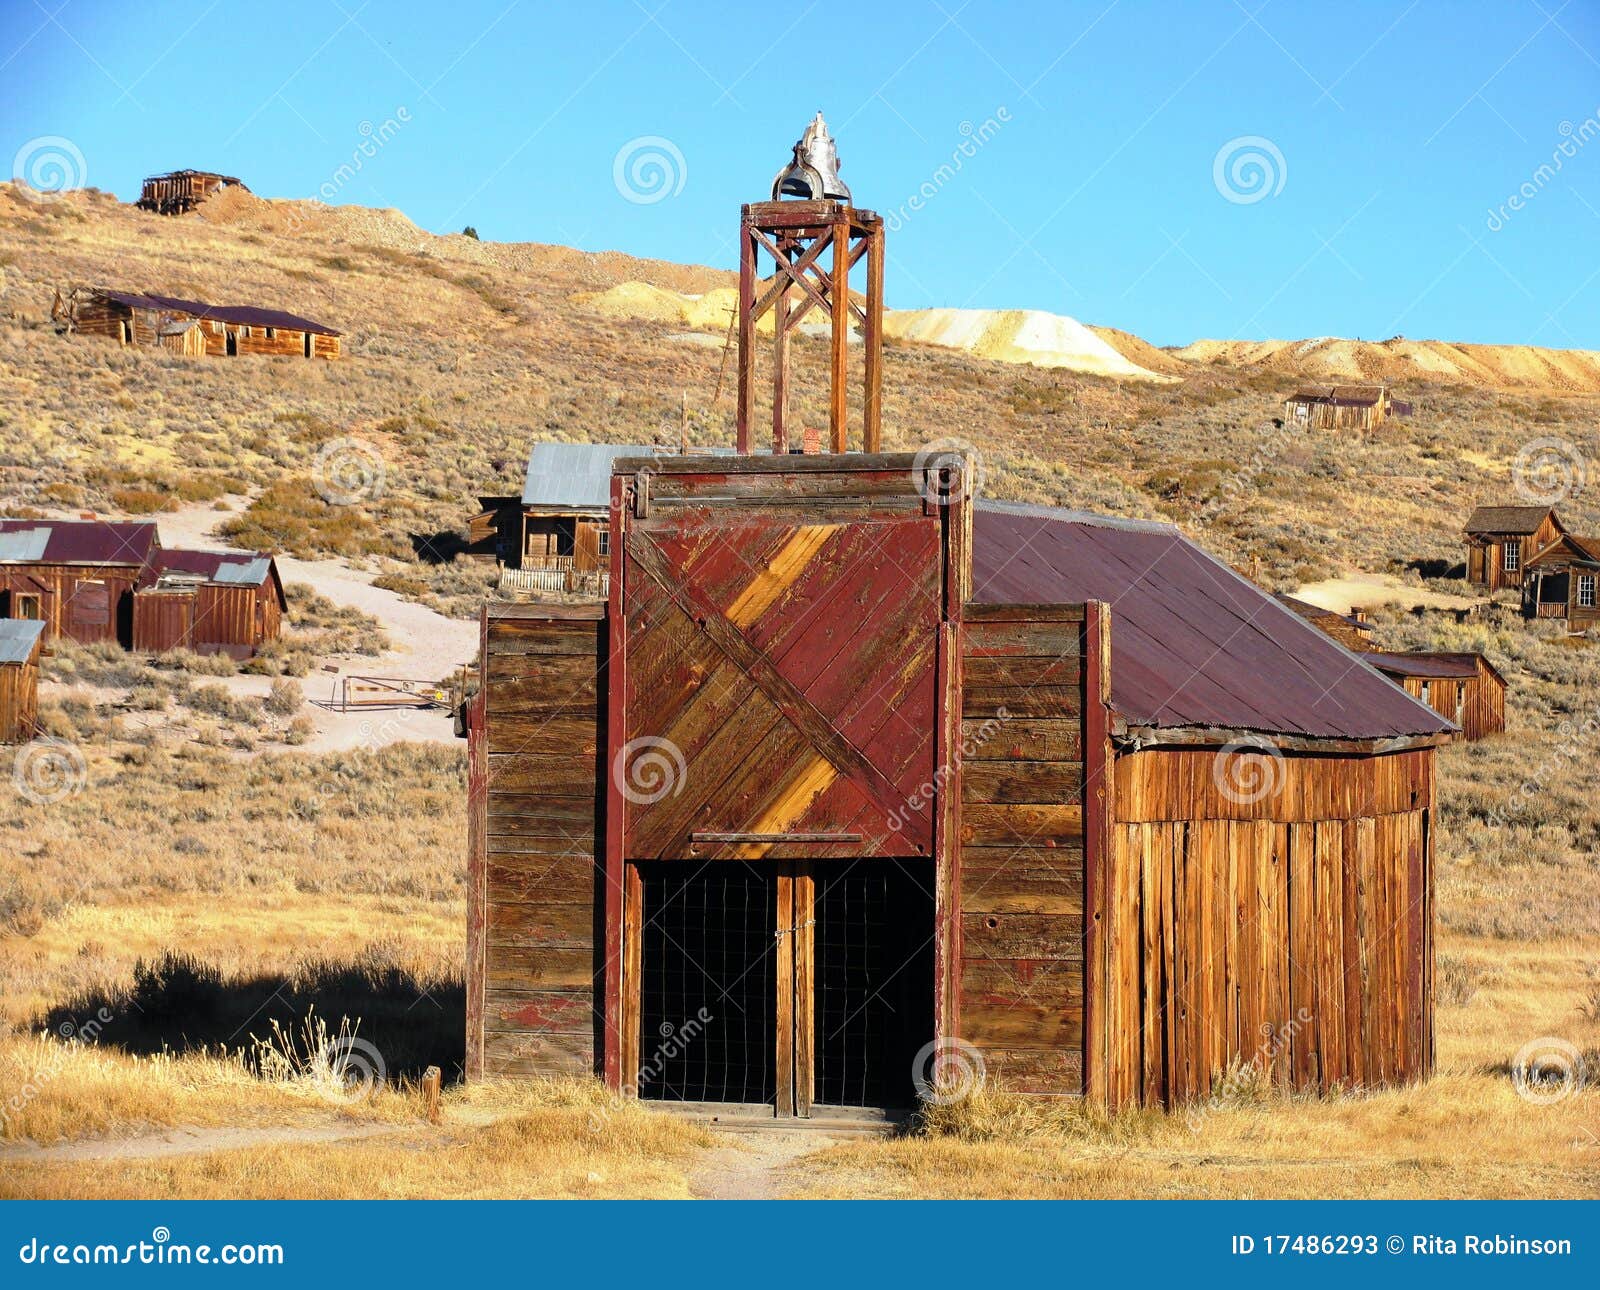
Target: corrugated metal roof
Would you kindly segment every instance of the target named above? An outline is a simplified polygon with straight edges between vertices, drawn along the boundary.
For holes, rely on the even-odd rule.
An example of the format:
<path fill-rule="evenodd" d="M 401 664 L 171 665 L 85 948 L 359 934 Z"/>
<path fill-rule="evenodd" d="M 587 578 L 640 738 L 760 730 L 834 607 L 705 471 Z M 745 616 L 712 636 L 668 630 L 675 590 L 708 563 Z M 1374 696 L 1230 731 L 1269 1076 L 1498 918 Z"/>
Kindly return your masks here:
<path fill-rule="evenodd" d="M 145 565 L 153 548 L 159 547 L 156 524 L 149 522 L 75 521 L 57 520 L 0 520 L 0 543 L 4 544 L 8 536 L 42 530 L 47 534 L 43 547 L 39 548 L 37 537 L 19 541 L 18 549 L 36 554 L 0 554 L 0 562 L 17 563 L 36 562 L 50 564 Z"/>
<path fill-rule="evenodd" d="M 1505 506 L 1483 505 L 1475 508 L 1466 522 L 1465 531 L 1469 533 L 1498 533 L 1524 535 L 1535 533 L 1551 510 L 1549 506 Z"/>
<path fill-rule="evenodd" d="M 1479 656 L 1470 654 L 1427 652 L 1383 652 L 1373 651 L 1364 656 L 1379 670 L 1391 675 L 1423 678 L 1456 679 L 1473 677 L 1477 674 Z"/>
<path fill-rule="evenodd" d="M 143 583 L 149 584 L 166 575 L 175 575 L 223 585 L 260 586 L 267 577 L 273 566 L 272 556 L 258 552 L 216 551 L 169 548 L 153 552 Z"/>
<path fill-rule="evenodd" d="M 1311 738 L 1377 739 L 1445 733 L 1455 728 L 1431 708 L 1412 698 L 1368 664 L 1170 527 L 1045 508 L 979 502 L 974 517 L 973 597 L 984 603 L 1074 603 L 1095 599 L 1111 605 L 1112 707 L 1129 725 L 1165 728 L 1216 728 Z"/>
<path fill-rule="evenodd" d="M 46 528 L 25 528 L 8 531 L 0 531 L 0 563 L 23 562 L 35 562 L 41 560 L 50 538 L 50 530 Z"/>
<path fill-rule="evenodd" d="M 26 663 L 32 655 L 34 647 L 42 635 L 44 623 L 38 620 L 18 619 L 0 619 L 0 664 L 11 664 Z"/>
<path fill-rule="evenodd" d="M 1348 615 L 1316 605 L 1285 593 L 1276 593 L 1274 598 L 1301 617 L 1314 623 L 1319 620 L 1336 619 L 1349 626 L 1358 630 L 1368 632 L 1372 631 L 1372 624 Z"/>
<path fill-rule="evenodd" d="M 1383 394 L 1383 387 L 1329 385 L 1299 390 L 1289 396 L 1287 402 L 1325 403 L 1337 406 L 1375 406 Z"/>
<path fill-rule="evenodd" d="M 218 306 L 195 300 L 127 292 L 98 287 L 99 295 L 132 308 L 159 310 L 187 314 L 198 318 L 239 325 L 273 327 L 336 336 L 343 334 L 322 323 L 284 311 L 254 306 Z"/>
<path fill-rule="evenodd" d="M 618 458 L 660 455 L 658 449 L 645 446 L 584 443 L 560 443 L 543 442 L 534 444 L 529 460 L 522 497 L 525 506 L 578 511 L 604 511 L 609 507 L 612 464 Z"/>

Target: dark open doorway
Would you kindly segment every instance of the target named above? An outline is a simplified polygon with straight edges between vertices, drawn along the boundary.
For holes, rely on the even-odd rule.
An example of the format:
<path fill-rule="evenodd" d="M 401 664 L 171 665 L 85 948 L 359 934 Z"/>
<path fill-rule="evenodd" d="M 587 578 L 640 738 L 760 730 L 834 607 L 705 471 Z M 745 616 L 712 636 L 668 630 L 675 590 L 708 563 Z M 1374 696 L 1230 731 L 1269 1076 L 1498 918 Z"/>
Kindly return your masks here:
<path fill-rule="evenodd" d="M 778 1115 L 808 1116 L 817 1108 L 903 1109 L 914 1105 L 917 1054 L 934 1036 L 934 909 L 932 861 L 872 859 L 804 862 L 663 862 L 638 864 L 637 1090 L 646 1099 L 768 1107 Z"/>

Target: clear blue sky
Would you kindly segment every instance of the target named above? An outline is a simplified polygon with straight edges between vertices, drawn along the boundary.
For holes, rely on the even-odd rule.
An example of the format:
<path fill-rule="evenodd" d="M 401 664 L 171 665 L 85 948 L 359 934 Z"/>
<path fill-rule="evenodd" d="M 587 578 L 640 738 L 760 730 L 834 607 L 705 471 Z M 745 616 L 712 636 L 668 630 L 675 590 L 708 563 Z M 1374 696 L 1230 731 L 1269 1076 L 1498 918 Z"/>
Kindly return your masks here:
<path fill-rule="evenodd" d="M 545 241 L 731 267 L 739 202 L 761 199 L 807 118 L 820 106 L 834 129 L 858 205 L 906 214 L 889 239 L 889 304 L 1042 308 L 1127 328 L 1161 344 L 1206 337 L 1407 336 L 1600 348 L 1600 10 L 1593 0 L 1495 0 L 1491 3 L 1123 0 L 1116 3 L 882 3 L 704 4 L 681 0 L 420 4 L 317 0 L 278 4 L 0 0 L 0 153 L 19 157 L 40 137 L 63 136 L 82 154 L 86 182 L 133 200 L 142 174 L 186 165 L 238 174 L 259 194 L 397 207 L 431 231 L 474 225 L 486 239 Z M 673 170 L 660 201 L 626 200 L 615 180 L 619 150 L 651 136 Z M 387 119 L 398 126 L 356 173 L 338 170 Z M 1266 163 L 1266 195 L 1247 155 L 1230 188 L 1230 142 Z M 973 155 L 940 174 L 964 140 Z"/>

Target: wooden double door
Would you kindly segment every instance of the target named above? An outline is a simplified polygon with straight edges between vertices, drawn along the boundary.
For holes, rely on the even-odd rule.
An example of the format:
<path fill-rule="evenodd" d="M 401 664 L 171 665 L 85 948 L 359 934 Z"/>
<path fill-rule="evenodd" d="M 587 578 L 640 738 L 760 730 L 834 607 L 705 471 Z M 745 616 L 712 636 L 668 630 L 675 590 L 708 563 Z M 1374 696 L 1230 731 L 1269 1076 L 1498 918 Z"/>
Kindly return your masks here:
<path fill-rule="evenodd" d="M 870 858 L 857 860 L 664 862 L 631 864 L 627 954 L 633 961 L 624 1022 L 624 1081 L 645 1098 L 766 1110 L 780 1116 L 810 1116 L 816 1108 L 905 1108 L 915 1103 L 917 1062 L 934 1035 L 933 866 L 929 859 Z"/>

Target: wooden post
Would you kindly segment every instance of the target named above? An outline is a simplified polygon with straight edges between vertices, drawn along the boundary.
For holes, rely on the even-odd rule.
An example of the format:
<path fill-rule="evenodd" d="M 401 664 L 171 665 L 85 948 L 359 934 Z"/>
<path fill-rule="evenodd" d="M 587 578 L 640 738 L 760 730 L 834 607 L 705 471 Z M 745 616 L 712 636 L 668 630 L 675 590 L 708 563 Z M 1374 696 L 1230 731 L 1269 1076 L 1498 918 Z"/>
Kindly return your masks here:
<path fill-rule="evenodd" d="M 754 408 L 755 323 L 756 239 L 751 226 L 750 208 L 745 206 L 741 218 L 738 317 L 739 345 L 738 356 L 738 404 L 736 414 L 736 441 L 738 454 L 744 455 L 751 451 L 750 432 Z"/>
<path fill-rule="evenodd" d="M 785 416 L 788 393 L 789 364 L 788 343 L 789 317 L 788 285 L 784 283 L 773 306 L 774 326 L 774 362 L 772 428 L 772 453 L 782 455 L 788 452 Z M 781 282 L 784 268 L 780 265 L 777 272 Z"/>
<path fill-rule="evenodd" d="M 831 358 L 830 425 L 833 453 L 848 452 L 847 362 L 850 310 L 849 306 L 850 224 L 842 210 L 833 224 L 833 257 L 830 298 L 831 312 Z"/>
<path fill-rule="evenodd" d="M 881 221 L 870 226 L 867 232 L 867 318 L 865 347 L 863 450 L 868 453 L 881 452 L 883 317 L 884 235 Z"/>
<path fill-rule="evenodd" d="M 424 1072 L 421 1084 L 421 1092 L 425 1116 L 430 1123 L 439 1124 L 442 1118 L 441 1097 L 441 1085 L 442 1077 L 440 1067 L 431 1064 Z"/>

